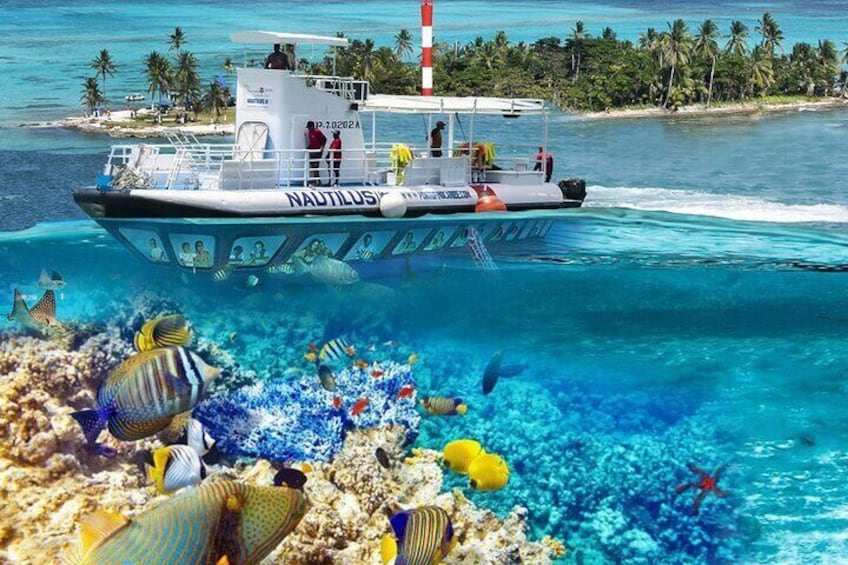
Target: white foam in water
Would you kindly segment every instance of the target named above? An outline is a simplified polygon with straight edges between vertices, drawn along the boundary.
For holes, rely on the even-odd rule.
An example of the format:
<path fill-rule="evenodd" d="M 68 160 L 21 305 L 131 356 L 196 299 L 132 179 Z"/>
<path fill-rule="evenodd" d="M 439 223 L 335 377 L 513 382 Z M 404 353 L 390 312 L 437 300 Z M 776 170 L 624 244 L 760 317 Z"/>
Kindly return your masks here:
<path fill-rule="evenodd" d="M 789 223 L 848 223 L 848 207 L 834 204 L 787 204 L 754 197 L 725 195 L 689 190 L 657 188 L 610 187 L 593 185 L 587 188 L 586 208 L 597 207 L 601 208 L 616 207 L 650 211 L 664 211 L 674 213 L 708 216 L 745 221 L 759 221 Z"/>

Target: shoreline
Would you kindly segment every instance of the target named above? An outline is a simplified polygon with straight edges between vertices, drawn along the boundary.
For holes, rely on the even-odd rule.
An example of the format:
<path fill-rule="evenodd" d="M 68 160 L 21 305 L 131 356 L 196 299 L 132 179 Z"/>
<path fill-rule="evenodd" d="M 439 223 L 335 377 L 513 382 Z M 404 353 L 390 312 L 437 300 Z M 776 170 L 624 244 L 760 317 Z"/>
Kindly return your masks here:
<path fill-rule="evenodd" d="M 723 105 L 714 105 L 709 108 L 702 104 L 685 106 L 675 110 L 668 110 L 660 107 L 640 108 L 613 108 L 607 111 L 593 112 L 573 112 L 580 118 L 596 120 L 613 119 L 670 118 L 688 116 L 697 117 L 719 115 L 738 115 L 762 113 L 772 113 L 788 111 L 804 111 L 848 107 L 848 99 L 838 98 L 829 98 L 817 100 L 801 100 L 786 102 L 757 101 L 734 103 Z"/>
<path fill-rule="evenodd" d="M 129 112 L 113 112 L 110 118 L 100 118 L 68 117 L 63 120 L 54 122 L 55 126 L 76 130 L 87 133 L 102 133 L 114 138 L 162 138 L 170 131 L 176 131 L 197 136 L 226 135 L 234 135 L 234 124 L 230 123 L 218 124 L 193 123 L 176 125 L 152 125 L 144 127 L 126 127 L 120 124 L 130 122 L 129 117 L 121 115 Z M 26 127 L 50 127 L 43 124 L 21 124 Z"/>

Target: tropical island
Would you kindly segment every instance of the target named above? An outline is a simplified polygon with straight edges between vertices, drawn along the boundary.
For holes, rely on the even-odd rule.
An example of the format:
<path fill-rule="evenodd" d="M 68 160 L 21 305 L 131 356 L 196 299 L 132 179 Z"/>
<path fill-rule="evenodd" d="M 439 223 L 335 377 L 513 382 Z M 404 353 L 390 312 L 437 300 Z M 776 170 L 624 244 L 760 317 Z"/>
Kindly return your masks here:
<path fill-rule="evenodd" d="M 752 26 L 735 20 L 724 35 L 713 20 L 704 20 L 693 32 L 682 18 L 668 23 L 666 30 L 647 29 L 635 43 L 619 39 L 609 26 L 595 36 L 578 20 L 565 38 L 549 37 L 530 43 L 511 43 L 503 30 L 487 41 L 479 36 L 465 45 L 437 42 L 434 47 L 434 80 L 440 95 L 542 98 L 563 109 L 597 117 L 610 116 L 620 117 L 671 114 L 675 112 L 711 112 L 720 113 L 845 104 L 847 74 L 842 68 L 848 61 L 848 42 L 841 51 L 831 39 L 822 39 L 816 45 L 800 42 L 786 49 L 782 28 L 768 11 Z M 202 125 L 196 133 L 229 133 L 232 119 L 226 109 L 232 102 L 228 80 L 216 79 L 202 85 L 197 57 L 185 48 L 187 34 L 178 26 L 168 38 L 168 52 L 173 52 L 173 59 L 154 50 L 145 57 L 143 70 L 148 93 L 160 101 L 148 110 L 124 112 L 114 116 L 98 109 L 107 106 L 106 79 L 114 75 L 117 67 L 106 48 L 89 64 L 97 74 L 84 82 L 81 103 L 90 112 L 86 117 L 66 121 L 66 126 L 105 130 L 117 135 L 145 135 L 167 126 Z M 376 46 L 374 39 L 352 39 L 349 46 L 337 49 L 336 74 L 370 81 L 373 92 L 392 94 L 416 94 L 419 89 L 419 66 L 410 60 L 414 50 L 412 34 L 404 28 L 394 36 L 393 46 Z M 297 60 L 297 70 L 311 74 L 332 74 L 334 60 L 329 52 L 321 61 Z M 229 76 L 235 68 L 229 57 L 221 69 Z M 260 59 L 247 60 L 247 66 L 263 66 Z"/>

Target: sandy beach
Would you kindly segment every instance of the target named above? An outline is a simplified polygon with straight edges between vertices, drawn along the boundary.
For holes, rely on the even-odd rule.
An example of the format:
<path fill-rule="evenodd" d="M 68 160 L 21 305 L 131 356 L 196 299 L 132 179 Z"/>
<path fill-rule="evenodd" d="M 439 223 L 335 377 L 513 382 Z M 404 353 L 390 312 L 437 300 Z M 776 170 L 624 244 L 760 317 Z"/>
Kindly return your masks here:
<path fill-rule="evenodd" d="M 831 108 L 841 108 L 848 107 L 848 100 L 840 98 L 829 98 L 806 101 L 798 101 L 782 103 L 752 101 L 745 103 L 736 103 L 728 105 L 714 105 L 709 108 L 702 104 L 685 106 L 675 110 L 669 110 L 658 107 L 644 108 L 615 108 L 602 112 L 592 112 L 578 113 L 581 117 L 589 119 L 623 119 L 656 118 L 713 115 L 730 115 L 773 112 L 798 111 L 812 111 Z"/>
<path fill-rule="evenodd" d="M 90 133 L 103 133 L 115 138 L 163 138 L 168 131 L 175 130 L 200 136 L 219 135 L 234 135 L 234 124 L 214 124 L 195 122 L 177 125 L 164 124 L 160 125 L 151 125 L 147 127 L 123 126 L 122 123 L 131 123 L 130 110 L 113 111 L 108 117 L 69 117 L 59 122 L 51 124 L 36 124 L 35 127 L 49 125 L 71 128 Z"/>

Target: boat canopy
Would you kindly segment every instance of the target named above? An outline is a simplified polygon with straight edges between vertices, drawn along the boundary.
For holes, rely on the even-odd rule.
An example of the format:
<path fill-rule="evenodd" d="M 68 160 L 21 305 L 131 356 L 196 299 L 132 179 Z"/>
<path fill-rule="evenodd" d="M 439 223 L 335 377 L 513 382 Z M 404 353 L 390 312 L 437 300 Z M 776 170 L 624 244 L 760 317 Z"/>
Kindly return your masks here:
<path fill-rule="evenodd" d="M 545 102 L 540 99 L 519 99 L 484 97 L 415 96 L 407 95 L 387 95 L 371 94 L 364 103 L 360 104 L 360 111 L 371 112 L 420 113 L 434 114 L 455 113 L 500 114 L 511 116 L 515 116 L 527 114 L 538 114 L 546 112 Z"/>
<path fill-rule="evenodd" d="M 346 47 L 349 43 L 348 38 L 315 35 L 264 31 L 242 31 L 234 33 L 230 36 L 231 41 L 241 43 L 280 44 L 309 45 L 324 45 L 334 47 Z"/>

